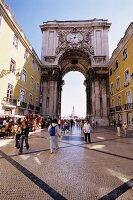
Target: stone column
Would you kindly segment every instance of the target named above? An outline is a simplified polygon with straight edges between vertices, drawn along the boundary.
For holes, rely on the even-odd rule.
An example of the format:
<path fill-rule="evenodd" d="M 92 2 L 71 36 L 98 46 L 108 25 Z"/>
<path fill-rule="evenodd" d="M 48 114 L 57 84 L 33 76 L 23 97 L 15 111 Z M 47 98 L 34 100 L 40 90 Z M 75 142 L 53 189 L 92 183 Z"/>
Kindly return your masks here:
<path fill-rule="evenodd" d="M 58 118 L 61 117 L 61 99 L 62 91 L 62 87 L 64 83 L 64 80 L 59 80 L 58 83 L 58 92 L 57 90 L 58 96 L 58 100 L 57 98 L 58 104 L 57 108 Z"/>
<path fill-rule="evenodd" d="M 61 95 L 60 84 L 60 80 L 59 69 L 57 68 L 51 69 L 53 68 L 45 68 L 46 72 L 43 74 L 42 75 L 42 108 L 42 115 L 50 116 L 50 117 L 54 118 L 58 118 L 59 116 L 59 103 L 61 99 L 60 93 Z"/>
<path fill-rule="evenodd" d="M 47 108 L 48 100 L 48 81 L 47 83 L 46 81 L 42 83 L 42 96 L 41 100 L 42 108 L 42 115 L 48 115 L 48 106 Z"/>
<path fill-rule="evenodd" d="M 86 79 L 84 82 L 85 87 L 86 85 L 86 117 L 89 118 L 90 118 L 90 117 L 92 113 L 92 106 L 91 91 L 91 83 L 89 79 Z"/>
<path fill-rule="evenodd" d="M 49 115 L 52 117 L 57 117 L 57 111 L 56 113 L 57 105 L 57 81 L 50 81 L 49 84 L 50 84 L 49 91 Z"/>
<path fill-rule="evenodd" d="M 98 80 L 96 80 L 95 83 L 95 113 L 98 118 L 100 115 L 100 109 L 101 111 L 100 102 L 100 84 Z"/>
<path fill-rule="evenodd" d="M 92 114 L 94 118 L 96 114 L 96 105 L 95 107 L 96 103 L 96 99 L 95 88 L 95 80 L 93 80 L 92 85 Z"/>
<path fill-rule="evenodd" d="M 105 116 L 107 116 L 107 107 L 108 109 L 107 103 L 107 99 L 106 86 L 106 82 L 107 81 L 103 80 L 101 82 L 101 91 L 102 95 L 101 93 L 102 103 L 101 101 L 102 105 L 101 106 L 103 110 L 101 114 L 102 114 L 103 118 Z"/>

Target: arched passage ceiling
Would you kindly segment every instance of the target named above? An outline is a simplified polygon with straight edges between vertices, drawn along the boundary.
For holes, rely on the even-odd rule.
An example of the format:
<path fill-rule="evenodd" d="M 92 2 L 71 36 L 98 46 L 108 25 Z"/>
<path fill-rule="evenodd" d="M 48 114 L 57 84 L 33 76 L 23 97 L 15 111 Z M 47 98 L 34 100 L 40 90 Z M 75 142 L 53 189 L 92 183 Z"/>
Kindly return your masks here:
<path fill-rule="evenodd" d="M 86 78 L 87 74 L 88 71 L 90 65 L 91 67 L 91 60 L 89 54 L 85 53 L 84 51 L 75 49 L 70 49 L 72 50 L 68 50 L 63 53 L 59 60 L 59 65 L 61 68 L 62 73 L 62 77 L 67 73 L 71 71 L 78 71 L 82 73 Z"/>

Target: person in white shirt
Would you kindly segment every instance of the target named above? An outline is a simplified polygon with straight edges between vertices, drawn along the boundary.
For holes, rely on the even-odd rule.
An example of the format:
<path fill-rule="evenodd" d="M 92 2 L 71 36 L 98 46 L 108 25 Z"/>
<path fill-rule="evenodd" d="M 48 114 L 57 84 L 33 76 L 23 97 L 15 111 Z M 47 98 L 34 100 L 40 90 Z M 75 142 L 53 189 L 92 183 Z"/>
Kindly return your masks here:
<path fill-rule="evenodd" d="M 58 137 L 61 137 L 60 131 L 57 119 L 53 119 L 52 123 L 49 125 L 48 130 L 50 134 L 50 131 L 51 127 L 54 127 L 54 133 L 55 131 L 54 135 L 50 135 L 50 152 L 53 153 L 53 149 L 56 148 L 56 150 L 59 148 L 58 143 Z"/>
<path fill-rule="evenodd" d="M 89 120 L 87 120 L 84 125 L 83 128 L 83 129 L 85 136 L 85 140 L 86 144 L 87 142 L 91 143 L 91 136 L 90 138 L 91 128 L 92 130 Z"/>

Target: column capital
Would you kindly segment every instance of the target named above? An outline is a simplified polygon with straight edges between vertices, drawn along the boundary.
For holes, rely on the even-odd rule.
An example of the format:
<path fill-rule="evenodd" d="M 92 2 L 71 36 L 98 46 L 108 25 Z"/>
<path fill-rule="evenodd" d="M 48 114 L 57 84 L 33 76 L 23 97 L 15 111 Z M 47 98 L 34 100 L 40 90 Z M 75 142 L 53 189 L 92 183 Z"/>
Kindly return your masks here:
<path fill-rule="evenodd" d="M 41 77 L 42 81 L 56 81 L 60 80 L 61 76 L 61 72 L 59 68 L 57 67 L 44 67 L 43 69 L 42 67 L 42 72 Z"/>

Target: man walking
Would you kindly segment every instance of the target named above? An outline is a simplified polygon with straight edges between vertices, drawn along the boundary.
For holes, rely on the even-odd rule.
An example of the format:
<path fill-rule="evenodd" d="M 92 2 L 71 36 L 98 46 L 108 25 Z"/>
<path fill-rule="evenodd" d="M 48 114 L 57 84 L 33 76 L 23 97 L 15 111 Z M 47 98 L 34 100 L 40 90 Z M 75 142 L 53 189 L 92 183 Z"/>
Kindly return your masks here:
<path fill-rule="evenodd" d="M 49 125 L 48 129 L 50 136 L 50 152 L 53 153 L 54 146 L 57 150 L 59 148 L 58 143 L 58 137 L 60 137 L 60 131 L 57 119 L 53 119 L 52 123 Z"/>
<path fill-rule="evenodd" d="M 85 140 L 86 144 L 87 142 L 91 143 L 91 139 L 90 135 L 91 131 L 91 126 L 89 120 L 87 120 L 84 125 L 83 128 L 85 136 Z"/>

